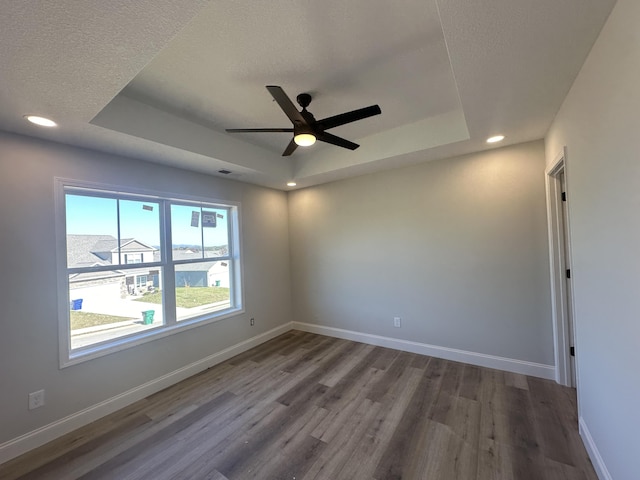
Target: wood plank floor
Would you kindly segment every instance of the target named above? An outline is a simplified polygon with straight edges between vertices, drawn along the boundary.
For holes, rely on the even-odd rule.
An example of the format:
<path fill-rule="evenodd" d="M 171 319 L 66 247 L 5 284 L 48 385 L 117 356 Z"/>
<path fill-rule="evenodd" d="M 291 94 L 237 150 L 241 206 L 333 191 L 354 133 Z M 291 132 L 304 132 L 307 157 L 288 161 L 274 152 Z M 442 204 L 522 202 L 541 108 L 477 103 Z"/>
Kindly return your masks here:
<path fill-rule="evenodd" d="M 575 391 L 549 381 L 307 333 L 292 331 L 0 466 L 0 479 L 200 479 L 219 480 L 250 479 L 323 479 L 536 480 L 597 480 L 577 431 Z"/>

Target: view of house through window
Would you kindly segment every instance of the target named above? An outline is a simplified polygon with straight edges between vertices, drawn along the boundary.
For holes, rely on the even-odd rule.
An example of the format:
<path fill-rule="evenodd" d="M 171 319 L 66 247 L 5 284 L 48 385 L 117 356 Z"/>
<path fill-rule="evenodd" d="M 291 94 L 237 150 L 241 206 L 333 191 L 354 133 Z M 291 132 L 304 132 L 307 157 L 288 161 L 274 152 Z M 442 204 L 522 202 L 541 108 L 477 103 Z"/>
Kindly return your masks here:
<path fill-rule="evenodd" d="M 139 337 L 141 333 L 160 332 L 184 323 L 205 320 L 238 308 L 234 291 L 237 257 L 232 254 L 238 249 L 232 243 L 233 218 L 231 206 L 120 194 L 66 186 L 64 190 L 69 313 L 68 318 L 68 344 L 70 353 L 81 352 L 85 349 Z"/>

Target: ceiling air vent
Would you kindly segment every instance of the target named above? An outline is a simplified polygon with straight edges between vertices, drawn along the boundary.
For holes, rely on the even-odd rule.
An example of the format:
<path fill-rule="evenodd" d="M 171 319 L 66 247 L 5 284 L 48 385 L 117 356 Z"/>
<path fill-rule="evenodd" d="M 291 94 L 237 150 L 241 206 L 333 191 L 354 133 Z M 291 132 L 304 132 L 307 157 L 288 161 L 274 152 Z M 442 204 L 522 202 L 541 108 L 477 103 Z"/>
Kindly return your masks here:
<path fill-rule="evenodd" d="M 228 170 L 224 169 L 222 169 L 217 172 L 225 175 L 231 174 L 232 172 Z"/>

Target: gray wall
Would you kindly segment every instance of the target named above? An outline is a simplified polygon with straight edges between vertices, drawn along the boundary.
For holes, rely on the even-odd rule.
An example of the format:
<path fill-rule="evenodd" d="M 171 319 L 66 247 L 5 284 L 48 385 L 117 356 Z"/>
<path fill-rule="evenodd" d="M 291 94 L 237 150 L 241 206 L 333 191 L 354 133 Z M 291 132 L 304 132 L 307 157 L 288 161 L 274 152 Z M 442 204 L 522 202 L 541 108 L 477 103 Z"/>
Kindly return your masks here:
<path fill-rule="evenodd" d="M 0 296 L 1 314 L 0 353 L 0 443 L 16 437 L 133 388 L 291 320 L 287 202 L 286 194 L 282 192 L 142 162 L 59 145 L 0 132 L 0 252 Z M 179 194 L 196 195 L 241 202 L 243 251 L 244 257 L 245 314 L 183 332 L 113 354 L 60 370 L 58 366 L 58 331 L 56 287 L 56 259 L 53 196 L 54 176 L 149 189 Z M 46 407 L 29 412 L 27 408 L 28 393 L 42 388 L 46 389 Z M 256 317 L 256 326 L 250 328 L 248 318 Z"/>
<path fill-rule="evenodd" d="M 553 162 L 563 146 L 567 147 L 567 172 L 577 344 L 579 414 L 588 430 L 612 478 L 616 480 L 629 480 L 640 478 L 640 412 L 640 378 L 638 374 L 640 363 L 640 99 L 640 3 L 636 0 L 619 0 L 556 118 L 546 140 L 547 162 Z"/>
<path fill-rule="evenodd" d="M 374 174 L 304 189 L 289 194 L 289 204 L 294 320 L 549 365 L 554 364 L 553 352 L 544 179 L 544 144 L 539 141 L 531 143 Z M 392 326 L 394 316 L 402 316 L 403 326 L 399 329 Z"/>

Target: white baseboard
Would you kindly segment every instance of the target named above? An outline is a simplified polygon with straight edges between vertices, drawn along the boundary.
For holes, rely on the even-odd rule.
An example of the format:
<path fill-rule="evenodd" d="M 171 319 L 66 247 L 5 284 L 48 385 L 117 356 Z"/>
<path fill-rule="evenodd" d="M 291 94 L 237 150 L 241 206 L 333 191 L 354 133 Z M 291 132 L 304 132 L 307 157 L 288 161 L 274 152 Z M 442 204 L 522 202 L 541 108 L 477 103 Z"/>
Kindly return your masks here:
<path fill-rule="evenodd" d="M 293 328 L 298 330 L 370 344 L 454 361 L 516 373 L 554 380 L 556 372 L 554 366 L 496 356 L 461 350 L 388 337 L 381 336 L 324 326 L 299 322 L 293 322 Z"/>
<path fill-rule="evenodd" d="M 583 417 L 579 417 L 579 432 L 583 440 L 585 447 L 593 465 L 597 475 L 600 480 L 612 480 L 612 477 L 608 471 L 604 462 Z"/>
<path fill-rule="evenodd" d="M 127 391 L 123 393 L 18 437 L 0 445 L 0 464 L 38 447 L 46 443 L 133 403 L 181 381 L 267 341 L 292 329 L 292 323 L 287 323 L 266 332 L 243 341 L 237 344 Z"/>

